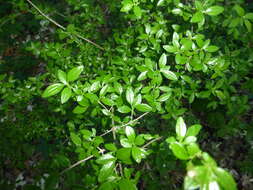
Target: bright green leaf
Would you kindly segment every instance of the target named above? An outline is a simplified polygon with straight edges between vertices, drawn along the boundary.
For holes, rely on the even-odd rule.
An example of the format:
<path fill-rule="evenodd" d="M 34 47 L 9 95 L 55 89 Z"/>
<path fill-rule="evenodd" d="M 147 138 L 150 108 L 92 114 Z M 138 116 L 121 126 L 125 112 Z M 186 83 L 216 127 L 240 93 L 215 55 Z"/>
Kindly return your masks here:
<path fill-rule="evenodd" d="M 64 84 L 60 83 L 55 83 L 57 84 L 53 84 L 47 87 L 44 92 L 43 91 L 42 97 L 45 98 L 52 96 L 60 92 L 64 86 Z"/>
<path fill-rule="evenodd" d="M 65 72 L 61 70 L 58 70 L 58 78 L 63 84 L 67 84 L 67 76 Z"/>
<path fill-rule="evenodd" d="M 72 91 L 69 87 L 65 87 L 61 93 L 61 102 L 62 104 L 68 101 L 69 99 L 72 95 Z"/>
<path fill-rule="evenodd" d="M 187 136 L 197 136 L 202 127 L 200 126 L 202 125 L 196 124 L 191 126 L 187 129 L 186 137 Z"/>
<path fill-rule="evenodd" d="M 211 16 L 215 16 L 221 14 L 224 10 L 224 8 L 220 6 L 211 6 L 213 7 L 209 7 L 209 8 L 205 10 L 205 13 Z"/>
<path fill-rule="evenodd" d="M 99 172 L 98 179 L 99 182 L 102 182 L 107 180 L 107 178 L 111 177 L 112 173 L 113 175 L 115 164 L 114 166 L 114 161 L 109 161 L 111 162 L 107 162 L 106 165 L 105 163 Z"/>
<path fill-rule="evenodd" d="M 160 58 L 159 61 L 159 67 L 162 68 L 166 65 L 167 61 L 167 57 L 166 54 L 163 53 Z"/>
<path fill-rule="evenodd" d="M 186 125 L 182 117 L 180 117 L 177 119 L 176 128 L 176 133 L 179 138 L 179 139 L 183 139 L 185 137 L 187 130 Z"/>
<path fill-rule="evenodd" d="M 131 112 L 131 108 L 127 106 L 122 106 L 118 108 L 118 111 L 121 113 L 127 113 Z"/>
<path fill-rule="evenodd" d="M 129 126 L 127 126 L 126 125 L 125 130 L 126 135 L 130 142 L 134 142 L 135 138 L 136 134 L 135 136 L 135 132 L 133 128 Z"/>
<path fill-rule="evenodd" d="M 183 145 L 177 142 L 173 142 L 175 143 L 171 143 L 170 146 L 171 149 L 174 155 L 178 158 L 182 160 L 187 160 L 189 157 L 187 152 Z"/>
<path fill-rule="evenodd" d="M 150 105 L 144 104 L 139 104 L 134 107 L 139 111 L 144 112 L 148 112 L 152 111 L 152 107 L 148 106 Z"/>
<path fill-rule="evenodd" d="M 67 80 L 68 82 L 75 81 L 77 78 L 78 80 L 78 78 L 83 70 L 84 67 L 83 66 L 79 66 L 77 67 L 76 67 L 70 70 L 67 74 Z"/>
<path fill-rule="evenodd" d="M 160 70 L 167 79 L 175 81 L 178 80 L 178 79 L 175 73 L 166 68 L 163 68 Z"/>
<path fill-rule="evenodd" d="M 142 150 L 138 147 L 133 147 L 132 150 L 132 156 L 134 160 L 138 163 L 140 163 L 142 158 L 143 158 L 142 154 L 143 154 Z"/>
<path fill-rule="evenodd" d="M 126 98 L 129 104 L 132 105 L 134 100 L 134 93 L 131 87 L 129 87 L 126 92 Z"/>

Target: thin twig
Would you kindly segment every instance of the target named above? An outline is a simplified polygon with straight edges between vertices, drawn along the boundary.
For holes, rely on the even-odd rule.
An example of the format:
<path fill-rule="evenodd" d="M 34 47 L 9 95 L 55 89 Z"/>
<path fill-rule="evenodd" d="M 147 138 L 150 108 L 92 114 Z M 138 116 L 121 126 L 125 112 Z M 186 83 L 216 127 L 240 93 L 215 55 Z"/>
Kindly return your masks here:
<path fill-rule="evenodd" d="M 143 146 L 142 147 L 142 148 L 146 148 L 147 147 L 154 142 L 158 141 L 162 139 L 162 137 L 157 137 L 159 138 L 156 138 L 150 141 L 146 144 Z"/>
<path fill-rule="evenodd" d="M 117 129 L 117 128 L 121 128 L 131 124 L 139 120 L 143 117 L 149 113 L 150 112 L 147 112 L 143 114 L 137 118 L 128 122 L 128 123 L 118 126 L 113 126 L 112 128 L 101 135 L 100 134 L 101 137 L 104 136 L 109 133 Z"/>
<path fill-rule="evenodd" d="M 65 169 L 60 173 L 61 175 L 66 172 L 79 165 L 80 164 L 85 162 L 93 158 L 94 156 L 95 155 L 90 155 L 92 156 L 89 156 L 84 159 L 77 162 L 69 167 Z"/>
<path fill-rule="evenodd" d="M 63 30 L 66 30 L 66 28 L 55 21 L 48 16 L 39 9 L 36 5 L 31 2 L 33 1 L 27 0 L 26 0 L 29 4 L 35 8 L 38 12 L 48 20 Z M 78 34 L 75 34 L 77 37 L 93 45 L 102 50 L 104 50 L 104 48 L 103 48 L 94 42 Z"/>
<path fill-rule="evenodd" d="M 65 169 L 60 173 L 61 175 L 66 172 L 79 165 L 82 163 L 83 163 L 93 158 L 94 156 L 95 155 L 91 155 L 87 157 L 81 160 L 80 160 L 69 167 Z M 104 149 L 100 149 L 99 153 L 103 153 L 106 151 Z"/>

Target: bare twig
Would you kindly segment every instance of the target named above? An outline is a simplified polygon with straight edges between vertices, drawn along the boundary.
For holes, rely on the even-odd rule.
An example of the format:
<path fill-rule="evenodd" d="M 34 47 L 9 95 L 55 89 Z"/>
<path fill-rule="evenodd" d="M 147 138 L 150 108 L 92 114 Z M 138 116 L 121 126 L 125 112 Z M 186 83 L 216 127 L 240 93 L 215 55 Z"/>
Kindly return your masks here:
<path fill-rule="evenodd" d="M 150 112 L 147 112 L 143 114 L 137 118 L 128 122 L 128 123 L 118 126 L 113 126 L 112 128 L 101 135 L 100 134 L 101 137 L 104 136 L 109 133 L 112 132 L 118 128 L 121 128 L 131 124 L 139 120 L 143 117 L 149 113 Z"/>
<path fill-rule="evenodd" d="M 65 31 L 66 29 L 66 28 L 55 21 L 44 13 L 34 4 L 33 3 L 32 1 L 28 0 L 26 0 L 29 4 L 35 8 L 38 12 L 48 20 L 60 28 Z M 94 42 L 78 34 L 76 34 L 77 37 L 93 45 L 102 50 L 104 50 L 104 48 L 103 48 Z"/>
<path fill-rule="evenodd" d="M 61 175 L 66 172 L 79 165 L 82 163 L 83 163 L 93 158 L 94 156 L 95 155 L 91 155 L 87 157 L 82 160 L 80 160 L 69 167 L 65 169 L 60 173 Z M 100 149 L 99 153 L 103 153 L 105 150 L 104 149 Z"/>
<path fill-rule="evenodd" d="M 93 158 L 94 156 L 95 155 L 90 155 L 92 156 L 89 156 L 84 159 L 77 162 L 69 167 L 65 169 L 60 173 L 61 175 L 66 172 L 79 165 L 82 163 L 83 163 Z"/>
<path fill-rule="evenodd" d="M 154 142 L 158 141 L 162 139 L 162 137 L 157 137 L 159 138 L 156 138 L 150 141 L 146 144 L 142 146 L 142 148 L 146 148 L 147 147 Z"/>

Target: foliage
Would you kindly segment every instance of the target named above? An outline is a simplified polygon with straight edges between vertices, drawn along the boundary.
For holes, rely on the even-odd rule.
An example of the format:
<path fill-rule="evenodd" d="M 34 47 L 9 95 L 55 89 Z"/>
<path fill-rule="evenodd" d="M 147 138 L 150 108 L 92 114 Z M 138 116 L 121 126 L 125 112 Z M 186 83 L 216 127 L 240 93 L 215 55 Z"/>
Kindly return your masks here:
<path fill-rule="evenodd" d="M 12 189 L 22 183 L 17 178 L 18 174 L 26 175 L 24 171 L 30 172 L 23 185 L 23 189 L 97 189 L 101 190 L 170 189 L 244 189 L 253 187 L 249 181 L 243 181 L 243 176 L 252 177 L 252 146 L 253 130 L 249 127 L 253 124 L 252 117 L 253 84 L 252 75 L 253 61 L 252 42 L 253 4 L 242 0 L 194 0 L 124 0 L 120 1 L 114 0 L 96 1 L 88 0 L 42 1 L 17 0 L 3 3 L 0 9 L 0 36 L 3 40 L 0 44 L 1 50 L 0 65 L 1 97 L 0 101 L 1 131 L 4 136 L 0 141 L 1 153 L 0 159 L 3 166 L 0 177 L 0 186 L 4 189 Z M 228 146 L 235 148 L 242 146 L 242 155 L 238 156 L 236 151 L 228 150 Z M 223 150 L 218 146 L 225 144 L 227 139 L 229 143 Z M 184 120 L 191 125 L 188 129 Z M 231 165 L 226 159 L 234 161 Z M 243 141 L 236 143 L 240 137 Z"/>

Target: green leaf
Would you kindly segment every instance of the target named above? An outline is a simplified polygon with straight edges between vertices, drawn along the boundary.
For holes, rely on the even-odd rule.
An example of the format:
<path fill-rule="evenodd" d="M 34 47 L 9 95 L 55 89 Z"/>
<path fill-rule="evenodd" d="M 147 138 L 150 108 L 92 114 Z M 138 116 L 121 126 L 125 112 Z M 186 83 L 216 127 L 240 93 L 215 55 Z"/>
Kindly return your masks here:
<path fill-rule="evenodd" d="M 187 151 L 189 155 L 189 156 L 193 157 L 197 154 L 201 152 L 201 150 L 200 150 L 198 145 L 195 143 L 189 143 L 191 144 L 187 145 Z"/>
<path fill-rule="evenodd" d="M 129 148 L 120 148 L 122 149 L 118 149 L 116 152 L 116 157 L 123 162 L 127 164 L 132 164 L 133 162 L 131 158 L 131 150 L 133 149 Z"/>
<path fill-rule="evenodd" d="M 173 39 L 172 40 L 173 46 L 177 47 L 178 49 L 180 46 L 180 45 L 178 41 L 179 41 L 179 34 L 176 32 L 174 32 L 173 35 Z"/>
<path fill-rule="evenodd" d="M 159 61 L 159 67 L 162 68 L 166 65 L 167 61 L 167 57 L 165 53 L 163 53 L 160 58 Z"/>
<path fill-rule="evenodd" d="M 121 113 L 127 113 L 131 112 L 131 108 L 130 108 L 127 106 L 122 106 L 118 108 L 118 111 Z"/>
<path fill-rule="evenodd" d="M 133 147 L 132 150 L 132 156 L 134 160 L 138 163 L 140 163 L 142 158 L 143 158 L 142 154 L 143 154 L 142 150 L 138 147 Z"/>
<path fill-rule="evenodd" d="M 96 161 L 97 163 L 103 165 L 109 162 L 114 161 L 117 159 L 113 156 L 112 155 L 111 153 L 106 153 L 108 154 L 105 154 L 99 157 Z"/>
<path fill-rule="evenodd" d="M 147 77 L 147 72 L 149 71 L 145 71 L 141 72 L 142 73 L 138 76 L 137 80 L 140 81 L 145 80 Z"/>
<path fill-rule="evenodd" d="M 187 130 L 186 125 L 182 117 L 180 117 L 177 119 L 176 128 L 176 133 L 179 138 L 179 139 L 183 139 L 185 137 Z"/>
<path fill-rule="evenodd" d="M 197 124 L 190 126 L 187 130 L 186 136 L 197 136 L 200 131 L 202 127 L 201 125 Z"/>
<path fill-rule="evenodd" d="M 214 172 L 217 177 L 217 180 L 219 184 L 223 189 L 236 190 L 237 190 L 236 184 L 233 178 L 230 173 L 225 170 L 221 168 L 217 167 L 218 168 L 215 168 Z"/>
<path fill-rule="evenodd" d="M 244 18 L 247 19 L 253 20 L 253 13 L 249 13 L 245 14 Z"/>
<path fill-rule="evenodd" d="M 244 16 L 245 12 L 245 11 L 241 6 L 237 5 L 235 5 L 234 8 L 239 16 Z"/>
<path fill-rule="evenodd" d="M 221 14 L 224 10 L 224 8 L 220 6 L 211 6 L 213 7 L 208 7 L 210 8 L 206 9 L 204 13 L 205 13 L 211 16 L 215 16 Z"/>
<path fill-rule="evenodd" d="M 186 63 L 187 61 L 187 57 L 183 56 L 179 54 L 178 53 L 175 57 L 175 60 L 177 64 L 181 64 L 182 65 Z"/>
<path fill-rule="evenodd" d="M 67 80 L 68 82 L 75 81 L 77 78 L 78 80 L 78 78 L 83 70 L 84 67 L 83 66 L 79 66 L 77 67 L 76 67 L 70 70 L 67 74 Z"/>
<path fill-rule="evenodd" d="M 126 98 L 129 104 L 132 105 L 134 100 L 134 93 L 131 87 L 129 87 L 126 92 Z"/>
<path fill-rule="evenodd" d="M 132 142 L 130 142 L 130 140 L 126 138 L 121 138 L 120 140 L 120 144 L 125 148 L 131 148 L 132 146 Z"/>
<path fill-rule="evenodd" d="M 171 93 L 168 93 L 161 95 L 158 100 L 158 101 L 162 102 L 166 101 L 171 97 Z"/>
<path fill-rule="evenodd" d="M 100 87 L 100 81 L 97 81 L 93 82 L 89 89 L 90 93 L 91 92 L 97 91 Z"/>
<path fill-rule="evenodd" d="M 47 87 L 44 92 L 43 91 L 42 97 L 45 98 L 55 95 L 61 91 L 64 86 L 64 84 L 60 83 L 55 83 L 57 84 L 53 84 Z"/>
<path fill-rule="evenodd" d="M 250 32 L 252 31 L 252 26 L 251 22 L 245 19 L 244 22 L 245 25 L 249 33 Z"/>
<path fill-rule="evenodd" d="M 123 12 L 127 12 L 131 10 L 134 4 L 133 3 L 131 0 L 124 0 L 123 2 L 123 6 L 120 11 Z"/>
<path fill-rule="evenodd" d="M 145 142 L 143 135 L 138 135 L 135 139 L 135 140 L 134 144 L 138 146 L 140 146 L 144 144 Z"/>
<path fill-rule="evenodd" d="M 101 185 L 98 190 L 114 190 L 115 188 L 115 184 L 113 182 L 109 181 L 110 182 L 106 182 Z"/>
<path fill-rule="evenodd" d="M 183 11 L 181 9 L 177 8 L 176 8 L 172 10 L 172 13 L 176 15 L 182 15 L 183 13 Z"/>
<path fill-rule="evenodd" d="M 185 138 L 183 143 L 186 144 L 188 144 L 196 142 L 197 138 L 194 136 L 189 136 Z"/>
<path fill-rule="evenodd" d="M 170 80 L 177 81 L 178 79 L 174 72 L 171 71 L 167 68 L 163 68 L 160 70 L 166 78 Z"/>
<path fill-rule="evenodd" d="M 142 11 L 140 7 L 138 6 L 134 6 L 133 10 L 135 15 L 137 18 L 141 18 L 142 15 Z"/>
<path fill-rule="evenodd" d="M 115 168 L 114 163 L 114 161 L 109 161 L 111 162 L 107 162 L 106 165 L 105 163 L 99 172 L 98 179 L 99 182 L 102 182 L 107 180 L 107 178 L 111 177 L 114 171 L 114 166 Z"/>
<path fill-rule="evenodd" d="M 214 52 L 218 51 L 219 47 L 215 46 L 211 46 L 213 45 L 209 46 L 206 48 L 205 49 L 206 51 L 211 53 Z"/>
<path fill-rule="evenodd" d="M 81 142 L 81 138 L 74 133 L 70 133 L 70 137 L 74 144 L 78 146 L 81 146 L 82 140 Z"/>
<path fill-rule="evenodd" d="M 180 159 L 183 160 L 187 160 L 189 157 L 187 152 L 183 145 L 177 142 L 172 143 L 170 144 L 170 148 L 175 156 Z"/>
<path fill-rule="evenodd" d="M 199 23 L 203 22 L 204 16 L 202 12 L 196 12 L 191 19 L 191 22 L 194 23 Z"/>
<path fill-rule="evenodd" d="M 122 190 L 137 190 L 137 189 L 134 183 L 128 179 L 121 179 L 118 183 L 119 189 Z"/>
<path fill-rule="evenodd" d="M 144 112 L 148 112 L 152 111 L 152 107 L 148 106 L 150 105 L 144 104 L 139 104 L 134 107 L 139 111 Z"/>
<path fill-rule="evenodd" d="M 65 87 L 61 93 L 61 102 L 62 104 L 68 101 L 69 99 L 72 95 L 72 91 L 69 87 Z"/>
<path fill-rule="evenodd" d="M 170 53 L 174 53 L 178 51 L 178 48 L 174 46 L 168 45 L 164 45 L 163 47 L 166 51 Z"/>
<path fill-rule="evenodd" d="M 104 97 L 102 98 L 101 99 L 102 103 L 104 103 L 106 105 L 111 106 L 115 105 L 114 101 L 108 98 Z"/>
<path fill-rule="evenodd" d="M 136 137 L 135 132 L 133 128 L 129 126 L 127 126 L 126 125 L 125 130 L 126 135 L 130 142 L 134 142 L 135 138 Z"/>
<path fill-rule="evenodd" d="M 77 114 L 81 114 L 85 112 L 86 111 L 88 107 L 83 107 L 78 105 L 78 106 L 75 107 L 73 111 L 73 113 Z"/>
<path fill-rule="evenodd" d="M 58 78 L 63 84 L 67 84 L 67 76 L 65 72 L 61 70 L 58 70 Z"/>

